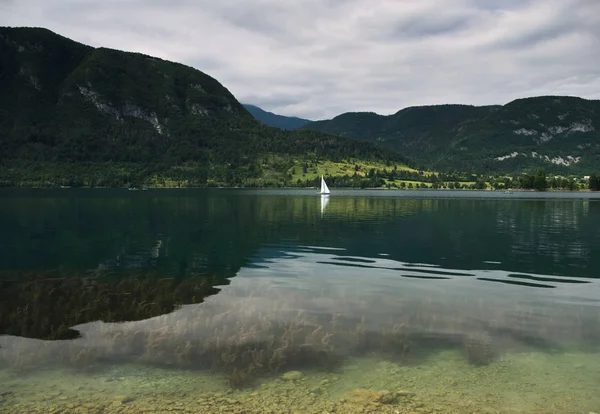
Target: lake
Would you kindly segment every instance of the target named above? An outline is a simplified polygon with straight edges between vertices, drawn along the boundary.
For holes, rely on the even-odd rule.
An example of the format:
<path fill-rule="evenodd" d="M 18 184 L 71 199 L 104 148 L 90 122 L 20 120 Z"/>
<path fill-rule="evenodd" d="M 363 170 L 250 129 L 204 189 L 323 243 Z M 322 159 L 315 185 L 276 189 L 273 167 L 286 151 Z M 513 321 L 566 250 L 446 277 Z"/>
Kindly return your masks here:
<path fill-rule="evenodd" d="M 355 413 L 585 413 L 600 412 L 600 194 L 591 193 L 519 193 L 460 191 L 333 190 L 330 197 L 315 196 L 315 190 L 198 189 L 131 191 L 116 189 L 1 189 L 0 202 L 0 412 L 50 412 Z"/>

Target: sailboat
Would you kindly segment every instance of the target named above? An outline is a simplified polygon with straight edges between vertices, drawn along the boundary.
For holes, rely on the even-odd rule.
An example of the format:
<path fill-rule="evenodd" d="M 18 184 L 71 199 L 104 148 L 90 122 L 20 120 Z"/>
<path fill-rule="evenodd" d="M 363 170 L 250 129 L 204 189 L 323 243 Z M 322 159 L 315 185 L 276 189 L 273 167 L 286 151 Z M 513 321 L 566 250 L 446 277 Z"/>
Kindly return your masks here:
<path fill-rule="evenodd" d="M 329 195 L 330 193 L 330 191 L 326 184 L 325 180 L 324 179 L 322 175 L 321 180 L 321 186 L 320 190 L 318 194 L 325 195 Z"/>

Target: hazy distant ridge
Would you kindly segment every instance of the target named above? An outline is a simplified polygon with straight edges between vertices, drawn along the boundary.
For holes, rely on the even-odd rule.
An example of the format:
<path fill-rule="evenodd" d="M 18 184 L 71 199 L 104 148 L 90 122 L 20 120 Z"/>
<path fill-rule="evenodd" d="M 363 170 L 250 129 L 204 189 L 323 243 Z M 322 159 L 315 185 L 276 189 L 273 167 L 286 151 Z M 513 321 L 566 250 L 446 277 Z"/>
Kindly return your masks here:
<path fill-rule="evenodd" d="M 254 105 L 246 104 L 242 105 L 259 121 L 271 126 L 287 130 L 292 130 L 300 128 L 310 122 L 312 121 L 296 117 L 291 117 L 279 115 L 264 110 Z"/>

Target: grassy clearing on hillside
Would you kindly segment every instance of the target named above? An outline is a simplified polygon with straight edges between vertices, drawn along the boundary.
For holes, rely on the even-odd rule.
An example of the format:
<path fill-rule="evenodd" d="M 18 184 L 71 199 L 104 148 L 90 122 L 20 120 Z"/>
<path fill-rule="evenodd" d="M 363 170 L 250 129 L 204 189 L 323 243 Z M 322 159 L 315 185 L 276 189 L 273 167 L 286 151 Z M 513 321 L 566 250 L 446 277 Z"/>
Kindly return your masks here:
<path fill-rule="evenodd" d="M 33 169 L 27 164 L 15 163 L 9 166 L 0 166 L 0 187 L 122 187 L 183 188 L 206 187 L 313 187 L 318 184 L 318 179 L 322 174 L 331 188 L 450 188 L 474 187 L 475 182 L 455 179 L 449 180 L 447 176 L 433 176 L 434 172 L 421 172 L 402 165 L 390 165 L 384 162 L 370 162 L 353 159 L 341 162 L 327 161 L 317 161 L 316 156 L 305 156 L 299 159 L 277 154 L 266 154 L 246 165 L 231 166 L 220 164 L 187 163 L 171 167 L 167 166 L 157 167 L 131 163 L 88 163 L 79 165 L 38 162 Z M 491 188 L 490 183 L 485 183 L 486 188 Z"/>
<path fill-rule="evenodd" d="M 433 184 L 429 182 L 418 181 L 402 180 L 398 180 L 392 181 L 385 179 L 385 187 L 390 186 L 394 188 L 401 188 L 412 189 L 423 188 L 423 185 L 429 189 L 433 188 Z M 462 182 L 459 184 L 467 186 L 471 186 L 475 184 L 475 182 Z M 489 184 L 490 183 L 486 183 L 486 189 L 493 189 Z M 445 187 L 450 183 L 443 183 Z M 404 186 L 401 184 L 404 183 Z"/>
<path fill-rule="evenodd" d="M 311 180 L 322 175 L 326 176 L 351 176 L 355 173 L 361 177 L 365 177 L 371 169 L 380 170 L 392 170 L 395 165 L 387 165 L 382 162 L 379 163 L 375 162 L 355 160 L 341 162 L 325 161 L 320 161 L 316 163 L 307 162 L 298 160 L 294 162 L 294 166 L 287 171 L 292 177 L 292 182 L 296 182 L 299 179 L 303 181 L 307 180 Z M 396 165 L 397 170 L 412 171 L 418 171 L 405 165 Z M 306 173 L 304 171 L 306 165 Z M 358 171 L 356 168 L 358 165 Z"/>

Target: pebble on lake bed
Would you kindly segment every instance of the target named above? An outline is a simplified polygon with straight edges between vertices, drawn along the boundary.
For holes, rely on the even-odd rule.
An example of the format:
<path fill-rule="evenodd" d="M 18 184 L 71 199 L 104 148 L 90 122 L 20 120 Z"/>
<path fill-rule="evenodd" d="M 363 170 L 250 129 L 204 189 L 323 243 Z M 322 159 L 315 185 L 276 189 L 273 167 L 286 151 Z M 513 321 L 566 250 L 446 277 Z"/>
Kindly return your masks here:
<path fill-rule="evenodd" d="M 344 395 L 344 400 L 356 404 L 367 405 L 371 403 L 388 404 L 392 404 L 395 400 L 395 394 L 385 390 L 381 391 L 361 388 L 358 388 Z"/>

